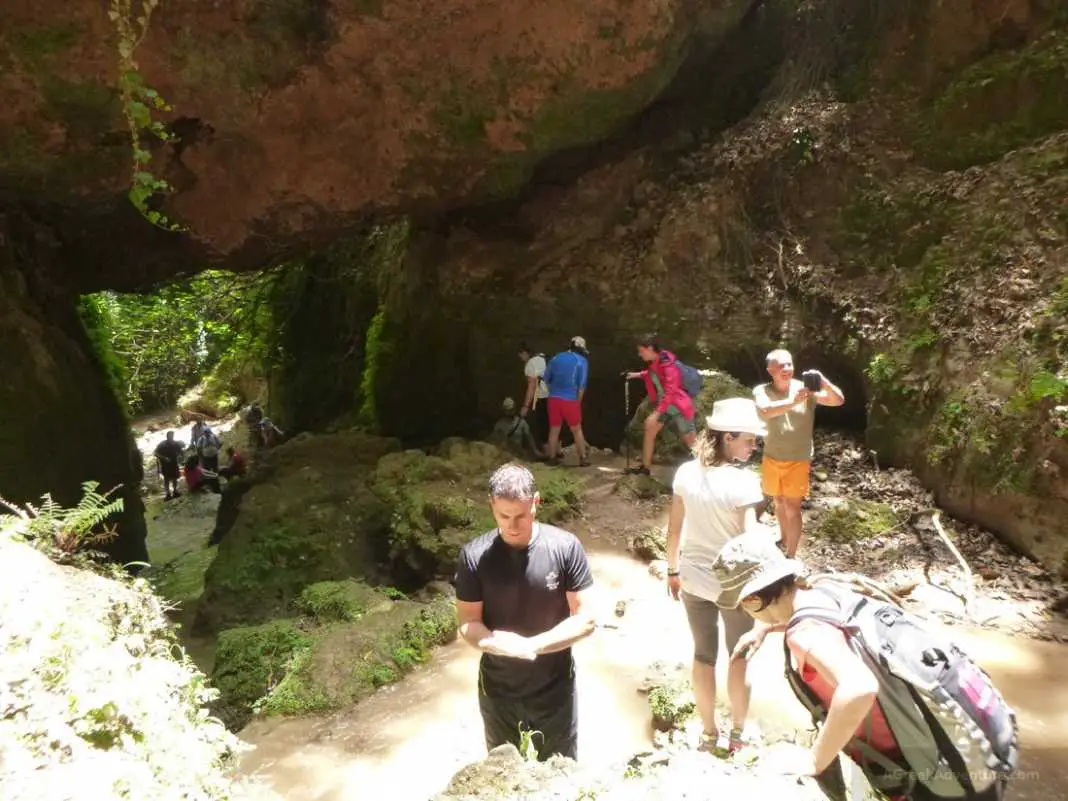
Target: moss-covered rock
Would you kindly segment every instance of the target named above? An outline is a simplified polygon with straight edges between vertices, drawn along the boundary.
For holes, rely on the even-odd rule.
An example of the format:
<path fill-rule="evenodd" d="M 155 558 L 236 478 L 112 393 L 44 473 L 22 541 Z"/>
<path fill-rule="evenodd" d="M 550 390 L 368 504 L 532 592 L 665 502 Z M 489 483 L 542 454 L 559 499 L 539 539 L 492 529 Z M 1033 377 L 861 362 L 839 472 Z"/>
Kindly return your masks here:
<path fill-rule="evenodd" d="M 388 455 L 380 461 L 371 479 L 375 494 L 392 512 L 389 525 L 390 555 L 394 573 L 407 580 L 419 583 L 437 575 L 449 574 L 453 571 L 460 548 L 470 539 L 496 527 L 489 505 L 487 480 L 493 469 L 514 459 L 509 453 L 487 443 L 454 438 L 441 443 L 436 456 L 412 450 Z M 559 468 L 533 464 L 532 468 L 541 498 L 538 518 L 548 523 L 557 523 L 576 511 L 581 503 L 581 484 L 574 475 Z"/>
<path fill-rule="evenodd" d="M 888 504 L 851 498 L 822 512 L 812 533 L 814 537 L 832 542 L 843 543 L 863 541 L 886 533 L 905 522 L 903 517 Z"/>
<path fill-rule="evenodd" d="M 233 523 L 222 538 L 217 556 L 205 576 L 205 591 L 198 606 L 196 628 L 208 633 L 240 624 L 259 622 L 282 616 L 302 591 L 311 584 L 356 576 L 386 579 L 378 565 L 386 550 L 391 511 L 366 483 L 380 457 L 398 447 L 396 442 L 351 430 L 328 435 L 303 435 L 263 453 L 239 489 L 226 493 L 218 514 Z"/>
<path fill-rule="evenodd" d="M 671 494 L 671 488 L 652 475 L 626 475 L 617 480 L 612 491 L 630 500 L 654 500 L 660 497 Z"/>
<path fill-rule="evenodd" d="M 1068 30 L 1058 29 L 1018 50 L 998 51 L 975 63 L 957 75 L 930 107 L 919 128 L 919 150 L 928 162 L 937 167 L 959 169 L 997 159 L 1009 151 L 1068 127 L 1068 100 L 1064 91 L 1068 80 Z"/>
<path fill-rule="evenodd" d="M 722 371 L 702 369 L 704 380 L 701 392 L 694 400 L 696 428 L 700 432 L 705 426 L 705 417 L 711 413 L 714 402 L 731 397 L 752 397 L 751 388 L 746 387 L 730 375 Z M 668 424 L 659 432 L 654 450 L 654 461 L 662 463 L 676 463 L 689 457 L 690 451 L 679 437 L 673 425 Z M 626 431 L 624 448 L 628 441 L 632 452 L 640 457 L 645 420 L 655 407 L 646 396 L 641 402 L 633 414 Z M 633 392 L 638 383 L 634 382 Z"/>
<path fill-rule="evenodd" d="M 666 546 L 666 533 L 662 527 L 648 527 L 631 537 L 629 543 L 630 550 L 640 559 L 646 562 L 650 562 L 661 559 L 666 559 L 667 555 Z"/>
<path fill-rule="evenodd" d="M 696 708 L 696 704 L 688 682 L 680 679 L 667 682 L 654 687 L 649 693 L 648 699 L 652 716 L 652 723 L 654 728 L 659 731 L 666 731 L 678 727 L 694 714 Z"/>
<path fill-rule="evenodd" d="M 0 670 L 5 686 L 4 714 L 0 718 L 0 753 L 4 754 L 2 773 L 3 799 L 17 801 L 70 797 L 74 787 L 80 797 L 112 801 L 191 798 L 221 801 L 234 798 L 233 757 L 243 745 L 207 714 L 206 706 L 216 693 L 179 648 L 161 603 L 143 579 L 132 581 L 115 571 L 110 578 L 84 570 L 57 567 L 32 547 L 11 541 L 12 517 L 0 517 L 0 558 L 6 571 L 0 585 Z"/>
<path fill-rule="evenodd" d="M 391 683 L 428 658 L 432 648 L 455 637 L 456 621 L 452 597 L 443 594 L 425 603 L 413 602 L 395 591 L 348 581 L 319 583 L 306 588 L 293 607 L 308 612 L 304 617 L 277 620 L 255 626 L 226 630 L 220 634 L 212 681 L 222 694 L 215 711 L 232 728 L 240 727 L 255 713 L 292 715 L 326 711 L 356 702 L 379 687 Z"/>

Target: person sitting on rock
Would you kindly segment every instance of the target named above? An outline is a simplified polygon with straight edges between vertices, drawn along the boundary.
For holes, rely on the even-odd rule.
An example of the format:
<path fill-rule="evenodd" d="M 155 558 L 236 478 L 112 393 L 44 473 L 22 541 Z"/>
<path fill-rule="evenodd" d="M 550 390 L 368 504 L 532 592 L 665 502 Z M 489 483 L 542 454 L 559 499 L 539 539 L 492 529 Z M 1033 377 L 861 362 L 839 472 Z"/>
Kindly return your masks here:
<path fill-rule="evenodd" d="M 183 442 L 174 440 L 174 431 L 168 431 L 164 440 L 157 445 L 154 452 L 157 462 L 158 471 L 163 480 L 165 492 L 164 501 L 180 495 L 178 488 L 181 460 L 185 447 Z"/>
<path fill-rule="evenodd" d="M 245 475 L 247 471 L 247 463 L 243 454 L 232 446 L 228 446 L 225 450 L 228 458 L 228 463 L 219 469 L 218 475 L 230 479 Z"/>
<path fill-rule="evenodd" d="M 555 462 L 560 461 L 560 436 L 562 424 L 567 424 L 574 438 L 580 466 L 589 466 L 588 451 L 582 428 L 582 401 L 588 384 L 588 352 L 585 339 L 580 336 L 574 336 L 568 349 L 555 355 L 547 366 L 543 377 L 548 389 L 549 438 L 547 447 L 549 460 Z"/>
<path fill-rule="evenodd" d="M 817 371 L 821 389 L 816 392 L 807 389 L 802 381 L 793 379 L 793 358 L 787 350 L 777 349 L 767 354 L 766 363 L 771 382 L 757 386 L 753 391 L 759 414 L 768 426 L 762 465 L 762 483 L 765 494 L 774 499 L 775 516 L 782 532 L 782 542 L 787 556 L 793 557 L 800 546 L 803 532 L 801 501 L 808 495 L 810 466 L 813 454 L 813 435 L 816 405 L 841 406 L 845 401 L 842 391 Z"/>
<path fill-rule="evenodd" d="M 221 492 L 218 480 L 218 475 L 214 472 L 206 470 L 202 465 L 199 457 L 194 454 L 188 457 L 184 466 L 185 479 L 187 488 L 190 493 L 198 493 L 208 489 L 217 493 Z"/>
<path fill-rule="evenodd" d="M 649 400 L 654 409 L 644 422 L 642 453 L 642 463 L 625 471 L 631 474 L 649 475 L 649 468 L 652 464 L 656 438 L 667 422 L 672 422 L 680 438 L 691 449 L 696 441 L 695 411 L 692 400 L 684 387 L 682 376 L 675 355 L 662 347 L 655 334 L 648 334 L 642 338 L 637 347 L 638 355 L 648 365 L 645 370 L 625 374 L 627 380 L 640 378 L 644 380 Z"/>
<path fill-rule="evenodd" d="M 456 597 L 460 636 L 471 646 L 481 651 L 478 691 L 487 751 L 507 742 L 521 748 L 523 732 L 528 732 L 539 759 L 544 760 L 555 754 L 577 759 L 577 710 L 575 668 L 570 646 L 588 636 L 594 629 L 589 596 L 593 581 L 585 551 L 575 534 L 535 521 L 540 499 L 532 473 L 520 464 L 508 463 L 497 469 L 490 478 L 490 506 L 498 527 L 472 540 L 462 548 L 455 577 Z"/>
<path fill-rule="evenodd" d="M 502 443 L 507 448 L 519 454 L 539 458 L 543 458 L 543 453 L 535 441 L 530 426 L 526 420 L 516 413 L 515 401 L 509 397 L 502 402 L 502 417 L 496 422 L 491 437 L 496 442 Z"/>
<path fill-rule="evenodd" d="M 734 464 L 747 462 L 766 430 L 750 398 L 733 398 L 716 402 L 696 446 L 696 458 L 681 465 L 675 473 L 666 542 L 668 567 L 667 582 L 670 597 L 682 601 L 694 641 L 692 677 L 694 695 L 703 725 L 702 748 L 723 755 L 741 749 L 749 702 L 745 663 L 730 662 L 727 683 L 732 725 L 726 742 L 721 742 L 716 717 L 716 666 L 721 622 L 724 629 L 728 655 L 742 636 L 753 627 L 753 620 L 741 610 L 720 608 L 715 604 L 721 590 L 711 567 L 719 552 L 730 539 L 750 530 L 765 530 L 757 521 L 757 511 L 765 501 L 757 474 Z"/>

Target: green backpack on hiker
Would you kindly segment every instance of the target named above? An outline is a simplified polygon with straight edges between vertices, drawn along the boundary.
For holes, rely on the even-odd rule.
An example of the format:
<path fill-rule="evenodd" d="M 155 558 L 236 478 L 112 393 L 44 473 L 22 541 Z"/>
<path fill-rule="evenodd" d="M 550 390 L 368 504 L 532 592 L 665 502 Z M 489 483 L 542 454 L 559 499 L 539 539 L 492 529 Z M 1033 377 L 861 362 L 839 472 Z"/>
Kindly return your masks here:
<path fill-rule="evenodd" d="M 901 607 L 894 596 L 867 578 L 853 574 L 829 574 L 808 578 L 809 586 L 833 599 L 838 609 L 812 608 L 797 610 L 786 630 L 804 620 L 821 620 L 843 631 L 852 649 L 879 679 L 878 701 L 906 764 L 897 764 L 856 738 L 848 746 L 859 758 L 859 765 L 874 789 L 892 795 L 904 795 L 915 801 L 963 801 L 1010 777 L 1018 765 L 1018 727 L 1015 715 L 986 674 L 958 646 Z M 792 666 L 788 646 L 786 650 L 786 676 L 796 696 L 819 724 L 828 713 Z"/>

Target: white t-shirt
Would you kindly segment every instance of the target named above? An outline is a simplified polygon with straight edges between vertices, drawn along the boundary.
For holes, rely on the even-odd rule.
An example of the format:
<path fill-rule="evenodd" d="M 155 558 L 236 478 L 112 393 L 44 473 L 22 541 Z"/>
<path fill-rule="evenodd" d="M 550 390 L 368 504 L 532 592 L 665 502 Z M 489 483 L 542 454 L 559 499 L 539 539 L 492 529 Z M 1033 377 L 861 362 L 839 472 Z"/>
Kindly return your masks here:
<path fill-rule="evenodd" d="M 729 465 L 704 467 L 695 459 L 681 465 L 676 472 L 673 484 L 673 493 L 682 498 L 685 508 L 685 515 L 681 533 L 680 580 L 684 591 L 712 602 L 719 596 L 720 586 L 712 571 L 712 564 L 727 541 L 743 532 L 746 507 L 763 503 L 764 496 L 758 476 L 753 472 Z"/>
<path fill-rule="evenodd" d="M 540 355 L 533 355 L 525 364 L 524 371 L 525 377 L 538 377 L 538 382 L 535 395 L 535 401 L 542 399 L 547 398 L 549 393 L 548 387 L 542 379 L 546 369 L 546 361 L 544 357 Z"/>

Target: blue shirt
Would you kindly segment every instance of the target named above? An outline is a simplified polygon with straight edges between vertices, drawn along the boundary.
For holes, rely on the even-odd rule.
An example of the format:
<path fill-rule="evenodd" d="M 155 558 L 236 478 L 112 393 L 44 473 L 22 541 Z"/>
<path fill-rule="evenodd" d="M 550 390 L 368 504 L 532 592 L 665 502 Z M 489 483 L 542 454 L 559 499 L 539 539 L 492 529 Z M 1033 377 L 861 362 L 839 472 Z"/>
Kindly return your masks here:
<path fill-rule="evenodd" d="M 565 351 L 555 355 L 547 366 L 543 378 L 549 389 L 549 397 L 571 400 L 578 400 L 579 392 L 586 389 L 588 377 L 588 362 L 586 358 L 573 351 Z"/>

